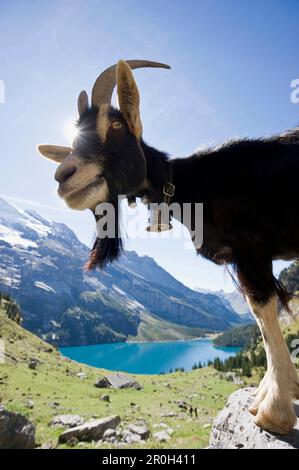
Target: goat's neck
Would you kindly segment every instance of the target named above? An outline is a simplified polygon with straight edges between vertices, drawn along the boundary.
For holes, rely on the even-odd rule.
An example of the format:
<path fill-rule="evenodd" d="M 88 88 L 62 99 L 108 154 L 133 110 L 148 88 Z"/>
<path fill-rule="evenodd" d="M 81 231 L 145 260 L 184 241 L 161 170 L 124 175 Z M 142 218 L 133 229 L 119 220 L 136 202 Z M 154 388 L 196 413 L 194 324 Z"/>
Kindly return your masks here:
<path fill-rule="evenodd" d="M 145 144 L 142 145 L 147 164 L 147 177 L 151 188 L 150 195 L 150 202 L 162 202 L 164 185 L 169 181 L 170 174 L 172 174 L 172 182 L 175 187 L 175 192 L 171 202 L 176 202 L 180 204 L 187 202 L 194 202 L 194 188 L 190 187 L 190 184 L 194 177 L 195 166 L 197 166 L 196 162 L 192 157 L 188 158 L 179 158 L 168 160 L 165 154 Z M 172 167 L 172 171 L 170 171 L 170 164 Z"/>

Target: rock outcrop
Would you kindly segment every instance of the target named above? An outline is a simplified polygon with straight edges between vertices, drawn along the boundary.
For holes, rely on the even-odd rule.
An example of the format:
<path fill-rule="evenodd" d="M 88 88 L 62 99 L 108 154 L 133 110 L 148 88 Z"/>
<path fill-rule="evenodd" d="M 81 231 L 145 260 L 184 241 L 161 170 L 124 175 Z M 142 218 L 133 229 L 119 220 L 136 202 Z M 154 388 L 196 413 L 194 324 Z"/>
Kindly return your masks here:
<path fill-rule="evenodd" d="M 287 436 L 283 436 L 260 430 L 253 422 L 253 416 L 249 413 L 249 408 L 254 398 L 253 397 L 254 388 L 244 388 L 233 393 L 230 397 L 224 409 L 219 413 L 214 422 L 210 438 L 210 443 L 209 448 L 216 449 L 299 449 L 299 419 L 291 433 Z M 299 415 L 299 400 L 295 404 L 295 410 L 298 417 Z"/>
<path fill-rule="evenodd" d="M 18 413 L 11 412 L 6 410 L 0 406 L 0 449 L 31 449 L 35 447 L 35 426 L 24 416 Z"/>
<path fill-rule="evenodd" d="M 103 419 L 96 419 L 88 421 L 82 425 L 71 428 L 63 432 L 59 437 L 59 443 L 68 443 L 74 440 L 90 442 L 94 440 L 97 441 L 101 439 L 107 429 L 115 429 L 120 422 L 120 416 L 111 416 Z"/>

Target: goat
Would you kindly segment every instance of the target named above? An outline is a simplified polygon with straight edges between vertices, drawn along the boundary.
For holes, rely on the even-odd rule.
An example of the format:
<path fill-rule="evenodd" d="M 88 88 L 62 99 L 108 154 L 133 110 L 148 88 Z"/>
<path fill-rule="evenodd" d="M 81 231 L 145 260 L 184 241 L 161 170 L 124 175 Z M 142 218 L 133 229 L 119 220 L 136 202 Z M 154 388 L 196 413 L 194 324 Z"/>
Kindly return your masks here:
<path fill-rule="evenodd" d="M 204 239 L 201 247 L 195 247 L 198 253 L 215 263 L 232 266 L 236 282 L 244 294 L 261 331 L 267 356 L 267 371 L 257 390 L 254 402 L 250 409 L 256 424 L 261 428 L 280 434 L 289 434 L 296 421 L 293 400 L 299 397 L 299 382 L 295 367 L 292 362 L 278 322 L 278 300 L 288 309 L 288 293 L 272 273 L 272 261 L 276 259 L 293 259 L 299 256 L 299 218 L 296 189 L 299 170 L 299 129 L 294 129 L 284 134 L 269 138 L 236 140 L 228 142 L 221 146 L 197 152 L 188 158 L 178 159 L 169 159 L 166 154 L 147 145 L 142 137 L 142 126 L 139 109 L 139 93 L 131 69 L 142 67 L 170 67 L 164 64 L 146 61 L 119 61 L 117 65 L 108 68 L 97 79 L 92 91 L 92 102 L 90 107 L 86 91 L 81 92 L 78 101 L 79 119 L 77 125 L 79 133 L 71 148 L 51 145 L 39 145 L 38 150 L 44 156 L 60 164 L 54 176 L 59 184 L 58 192 L 70 208 L 82 210 L 88 208 L 95 214 L 98 203 L 109 202 L 116 207 L 118 194 L 127 194 L 129 199 L 146 196 L 150 203 L 169 202 L 196 204 L 201 201 L 204 205 L 203 228 Z M 114 239 L 98 236 L 90 256 L 89 268 L 101 267 L 117 258 L 121 251 L 121 235 L 118 229 Z M 111 95 L 116 84 L 120 110 L 111 106 Z"/>

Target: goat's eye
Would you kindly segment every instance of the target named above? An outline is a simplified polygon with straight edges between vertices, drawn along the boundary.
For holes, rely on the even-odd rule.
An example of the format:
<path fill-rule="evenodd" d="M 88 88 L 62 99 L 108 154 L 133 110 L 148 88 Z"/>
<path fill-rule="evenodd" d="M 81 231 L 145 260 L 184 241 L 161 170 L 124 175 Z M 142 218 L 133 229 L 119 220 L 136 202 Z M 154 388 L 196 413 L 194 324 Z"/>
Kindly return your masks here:
<path fill-rule="evenodd" d="M 111 127 L 115 129 L 120 129 L 122 127 L 122 123 L 119 121 L 112 121 L 111 123 Z"/>

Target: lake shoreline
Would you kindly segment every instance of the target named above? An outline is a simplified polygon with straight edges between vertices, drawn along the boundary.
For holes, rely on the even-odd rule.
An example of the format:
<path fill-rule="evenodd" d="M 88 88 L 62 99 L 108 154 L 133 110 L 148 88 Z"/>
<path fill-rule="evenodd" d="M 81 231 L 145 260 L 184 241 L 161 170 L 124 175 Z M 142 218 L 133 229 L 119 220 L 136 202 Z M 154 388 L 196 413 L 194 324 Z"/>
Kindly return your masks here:
<path fill-rule="evenodd" d="M 166 343 L 168 342 L 175 343 L 190 341 L 197 341 L 203 339 L 208 339 L 213 341 L 218 336 L 224 332 L 219 332 L 217 333 L 208 333 L 203 336 L 196 337 L 192 338 L 170 339 L 162 340 L 151 340 L 147 341 L 143 340 L 137 341 L 131 340 L 120 343 L 127 344 L 139 344 Z M 117 344 L 115 343 L 98 343 L 101 344 Z"/>

